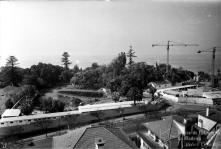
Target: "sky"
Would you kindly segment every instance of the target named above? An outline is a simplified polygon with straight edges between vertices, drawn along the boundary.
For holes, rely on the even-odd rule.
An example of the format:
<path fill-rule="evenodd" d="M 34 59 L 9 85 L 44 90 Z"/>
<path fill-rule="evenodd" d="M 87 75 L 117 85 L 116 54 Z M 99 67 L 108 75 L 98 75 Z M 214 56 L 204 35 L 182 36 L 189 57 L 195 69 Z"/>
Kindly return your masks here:
<path fill-rule="evenodd" d="M 61 65 L 61 55 L 66 50 L 71 56 L 72 65 L 77 64 L 81 67 L 89 66 L 93 62 L 97 62 L 100 64 L 107 64 L 122 51 L 127 52 L 131 44 L 137 55 L 136 61 L 143 61 L 150 57 L 166 56 L 166 47 L 152 47 L 151 45 L 156 43 L 163 44 L 170 40 L 180 43 L 195 44 L 199 44 L 199 47 L 171 47 L 170 52 L 171 57 L 178 55 L 195 56 L 197 50 L 204 50 L 216 46 L 221 48 L 221 1 L 211 0 L 206 1 L 200 0 L 183 0 L 179 1 L 171 0 L 101 0 L 98 1 L 94 0 L 48 0 L 50 1 L 43 0 L 39 1 L 35 0 L 29 1 L 12 0 L 10 1 L 0 1 L 0 66 L 4 66 L 8 56 L 13 55 L 17 57 L 19 61 L 19 66 L 25 68 L 30 66 L 39 62 L 52 63 L 52 64 Z M 218 64 L 221 57 L 221 50 L 216 57 Z M 208 56 L 206 61 L 210 61 Z M 199 60 L 201 56 L 196 57 Z"/>

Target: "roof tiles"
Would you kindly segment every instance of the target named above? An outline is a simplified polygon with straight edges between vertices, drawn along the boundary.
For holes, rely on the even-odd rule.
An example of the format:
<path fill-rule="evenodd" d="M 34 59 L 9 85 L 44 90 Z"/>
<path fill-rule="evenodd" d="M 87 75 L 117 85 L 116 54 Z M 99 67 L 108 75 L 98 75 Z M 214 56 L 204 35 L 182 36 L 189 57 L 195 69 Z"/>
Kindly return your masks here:
<path fill-rule="evenodd" d="M 56 137 L 53 138 L 53 148 L 56 149 L 64 148 L 65 149 L 95 149 L 95 139 L 98 138 L 103 138 L 104 142 L 105 142 L 104 147 L 104 149 L 115 149 L 113 148 L 122 149 L 135 149 L 136 147 L 129 139 L 123 131 L 119 128 L 107 128 L 99 126 L 100 127 L 94 127 L 79 129 L 74 130 L 74 131 L 69 133 L 62 136 Z"/>

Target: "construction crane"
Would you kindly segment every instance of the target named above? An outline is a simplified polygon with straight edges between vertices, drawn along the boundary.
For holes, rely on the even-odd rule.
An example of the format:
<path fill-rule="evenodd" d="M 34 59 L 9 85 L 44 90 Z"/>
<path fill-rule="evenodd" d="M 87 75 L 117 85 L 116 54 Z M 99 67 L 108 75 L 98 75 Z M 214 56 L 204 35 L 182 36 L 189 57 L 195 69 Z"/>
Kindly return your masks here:
<path fill-rule="evenodd" d="M 169 50 L 171 46 L 185 46 L 183 47 L 192 46 L 198 46 L 198 44 L 188 44 L 180 43 L 172 41 L 169 40 L 167 43 L 168 44 L 152 44 L 152 47 L 159 46 L 166 46 L 167 48 L 167 58 L 166 73 L 166 78 L 168 78 L 169 70 Z"/>
<path fill-rule="evenodd" d="M 212 87 L 215 87 L 215 81 L 214 83 L 215 73 L 215 56 L 216 50 L 221 50 L 221 47 L 215 47 L 208 49 L 204 50 L 200 50 L 196 53 L 209 52 L 213 53 L 212 54 L 212 66 L 211 81 Z"/>

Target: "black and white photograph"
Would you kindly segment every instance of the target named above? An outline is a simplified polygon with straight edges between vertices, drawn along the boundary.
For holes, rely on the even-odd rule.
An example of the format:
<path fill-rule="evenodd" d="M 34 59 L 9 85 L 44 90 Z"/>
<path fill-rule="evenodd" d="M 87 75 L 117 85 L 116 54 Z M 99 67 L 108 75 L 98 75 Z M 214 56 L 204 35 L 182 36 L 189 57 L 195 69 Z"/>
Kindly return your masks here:
<path fill-rule="evenodd" d="M 221 149 L 221 0 L 0 0 L 0 149 Z"/>

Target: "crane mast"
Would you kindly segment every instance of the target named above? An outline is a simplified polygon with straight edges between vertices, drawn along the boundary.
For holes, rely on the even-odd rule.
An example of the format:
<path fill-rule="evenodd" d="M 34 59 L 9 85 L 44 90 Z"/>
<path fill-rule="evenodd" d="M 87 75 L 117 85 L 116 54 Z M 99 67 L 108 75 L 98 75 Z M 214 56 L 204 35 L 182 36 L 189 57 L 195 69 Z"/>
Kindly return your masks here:
<path fill-rule="evenodd" d="M 185 46 L 183 47 L 192 46 L 198 46 L 198 44 L 191 44 L 177 43 L 173 42 L 175 43 L 172 43 L 173 41 L 168 40 L 167 44 L 152 44 L 152 47 L 159 46 L 166 46 L 167 48 L 167 57 L 166 62 L 167 60 L 166 69 L 166 77 L 168 80 L 169 68 L 169 51 L 171 46 Z"/>
<path fill-rule="evenodd" d="M 196 53 L 208 52 L 212 52 L 212 61 L 211 65 L 212 69 L 211 76 L 211 83 L 212 87 L 215 87 L 215 80 L 214 82 L 215 78 L 215 55 L 217 50 L 221 50 L 221 47 L 215 47 L 208 49 L 204 50 L 200 50 Z"/>

